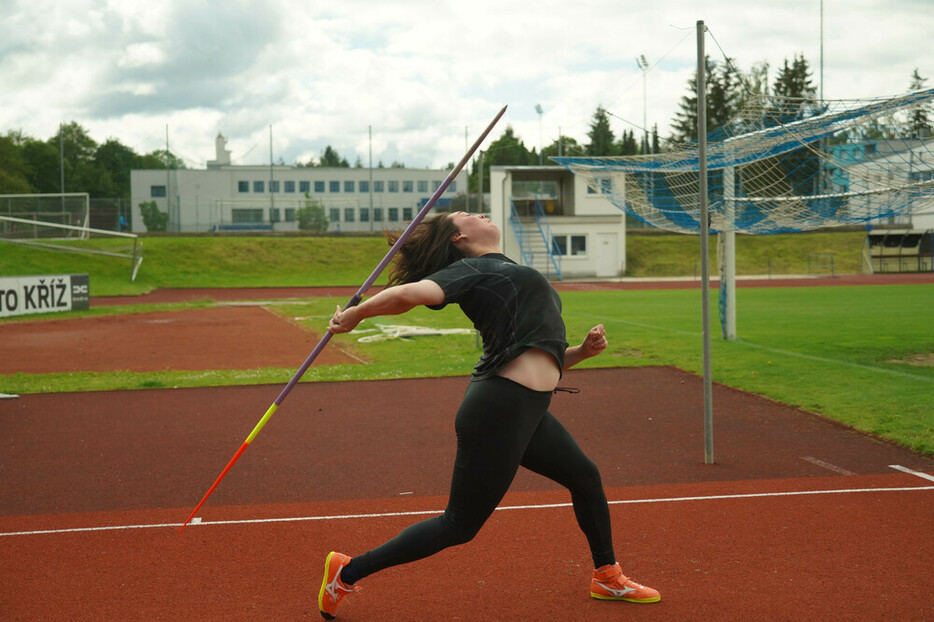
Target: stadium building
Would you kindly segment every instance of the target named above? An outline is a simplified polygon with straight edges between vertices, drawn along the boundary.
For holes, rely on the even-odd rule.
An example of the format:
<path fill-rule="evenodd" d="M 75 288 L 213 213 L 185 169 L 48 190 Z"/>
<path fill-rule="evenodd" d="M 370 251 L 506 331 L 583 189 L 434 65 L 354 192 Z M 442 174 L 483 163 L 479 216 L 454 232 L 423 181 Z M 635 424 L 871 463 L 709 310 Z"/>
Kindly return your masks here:
<path fill-rule="evenodd" d="M 131 172 L 132 232 L 146 232 L 139 205 L 152 201 L 167 216 L 169 232 L 298 231 L 298 211 L 312 200 L 323 206 L 330 232 L 357 233 L 404 229 L 450 173 L 444 169 L 382 168 L 309 168 L 289 166 L 233 166 L 224 136 L 217 135 L 215 157 L 204 170 L 135 170 Z M 590 187 L 563 166 L 493 166 L 490 170 L 490 195 L 484 199 L 484 209 L 503 231 L 504 253 L 523 264 L 533 266 L 552 278 L 618 277 L 625 273 L 626 217 L 596 188 Z M 477 197 L 465 198 L 468 174 L 461 170 L 436 204 L 436 210 L 480 211 Z"/>

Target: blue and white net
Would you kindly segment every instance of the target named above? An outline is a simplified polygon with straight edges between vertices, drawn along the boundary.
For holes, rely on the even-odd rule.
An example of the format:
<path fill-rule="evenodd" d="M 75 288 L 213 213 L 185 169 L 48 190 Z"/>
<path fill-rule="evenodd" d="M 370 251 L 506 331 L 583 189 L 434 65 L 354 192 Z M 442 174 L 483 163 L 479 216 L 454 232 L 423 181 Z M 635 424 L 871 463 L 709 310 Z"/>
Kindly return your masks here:
<path fill-rule="evenodd" d="M 708 195 L 711 232 L 734 231 L 758 234 L 803 231 L 817 228 L 865 223 L 934 209 L 934 139 L 930 134 L 934 88 L 888 98 L 810 102 L 766 96 L 752 99 L 732 124 L 712 134 L 707 145 Z M 579 176 L 596 192 L 604 194 L 618 208 L 655 228 L 686 233 L 699 232 L 699 155 L 696 144 L 661 154 L 602 158 L 590 157 L 562 157 L 553 159 Z"/>

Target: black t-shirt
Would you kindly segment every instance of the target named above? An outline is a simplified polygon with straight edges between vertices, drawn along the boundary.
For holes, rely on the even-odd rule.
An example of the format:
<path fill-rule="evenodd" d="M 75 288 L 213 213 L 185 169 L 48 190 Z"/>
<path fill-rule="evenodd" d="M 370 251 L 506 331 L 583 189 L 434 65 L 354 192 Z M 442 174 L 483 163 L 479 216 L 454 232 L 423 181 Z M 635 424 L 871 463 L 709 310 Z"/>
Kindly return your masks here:
<path fill-rule="evenodd" d="M 476 257 L 464 258 L 425 278 L 438 284 L 445 293 L 445 302 L 440 305 L 430 305 L 431 309 L 441 309 L 449 303 L 457 303 L 482 336 L 484 353 L 476 365 L 473 375 L 476 380 L 493 376 L 509 362 L 532 346 L 554 355 L 560 370 L 564 365 L 564 358 L 567 345 L 565 327 L 561 314 L 561 301 L 558 294 L 545 277 L 533 268 L 519 265 L 502 254 L 495 253 Z"/>

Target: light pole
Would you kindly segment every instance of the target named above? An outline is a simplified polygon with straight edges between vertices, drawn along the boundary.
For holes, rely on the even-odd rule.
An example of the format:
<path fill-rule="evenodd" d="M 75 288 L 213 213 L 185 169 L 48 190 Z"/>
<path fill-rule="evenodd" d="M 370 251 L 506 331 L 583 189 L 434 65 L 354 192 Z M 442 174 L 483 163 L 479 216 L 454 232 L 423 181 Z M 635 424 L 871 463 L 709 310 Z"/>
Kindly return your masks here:
<path fill-rule="evenodd" d="M 643 121 L 644 139 L 643 154 L 648 154 L 650 149 L 649 146 L 649 139 L 647 125 L 647 72 L 649 65 L 644 55 L 640 55 L 636 60 L 637 64 L 642 71 L 643 75 Z"/>
<path fill-rule="evenodd" d="M 540 165 L 543 165 L 543 156 L 542 149 L 543 151 L 542 124 L 542 119 L 543 109 L 540 104 L 536 104 L 535 109 L 539 116 L 540 134 L 540 148 L 539 153 Z"/>

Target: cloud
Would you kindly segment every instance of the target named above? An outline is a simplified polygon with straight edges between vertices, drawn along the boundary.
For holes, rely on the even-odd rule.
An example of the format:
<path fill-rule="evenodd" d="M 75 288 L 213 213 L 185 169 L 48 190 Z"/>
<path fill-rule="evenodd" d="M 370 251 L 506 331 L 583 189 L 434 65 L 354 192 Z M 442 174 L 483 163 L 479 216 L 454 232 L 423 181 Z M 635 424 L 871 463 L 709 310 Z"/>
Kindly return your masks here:
<path fill-rule="evenodd" d="M 213 138 L 222 131 L 237 163 L 267 163 L 269 127 L 273 127 L 274 153 L 288 163 L 318 156 L 328 144 L 349 160 L 368 162 L 371 143 L 375 161 L 401 161 L 414 166 L 441 166 L 457 159 L 504 103 L 510 108 L 495 137 L 509 124 L 530 148 L 552 142 L 560 132 L 584 142 L 595 107 L 602 105 L 613 113 L 613 131 L 639 130 L 644 116 L 665 134 L 696 65 L 695 21 L 703 18 L 710 31 L 705 45 L 711 58 L 731 57 L 743 71 L 764 60 L 775 70 L 785 58 L 804 53 L 818 81 L 820 45 L 819 5 L 812 0 L 764 4 L 738 0 L 661 0 L 651 3 L 622 0 L 592 0 L 583 7 L 557 0 L 530 3 L 511 0 L 407 0 L 391 3 L 351 0 L 327 3 L 287 0 L 209 2 L 201 0 L 14 0 L 0 18 L 0 132 L 16 129 L 43 139 L 53 135 L 59 123 L 73 120 L 85 125 L 98 142 L 114 136 L 131 147 L 162 148 L 167 124 L 172 147 L 197 166 L 214 156 Z M 923 46 L 934 26 L 927 0 L 824 0 L 825 95 L 834 98 L 887 95 L 906 90 L 912 69 L 934 79 L 934 56 Z M 644 77 L 634 58 L 644 53 L 652 68 Z"/>

